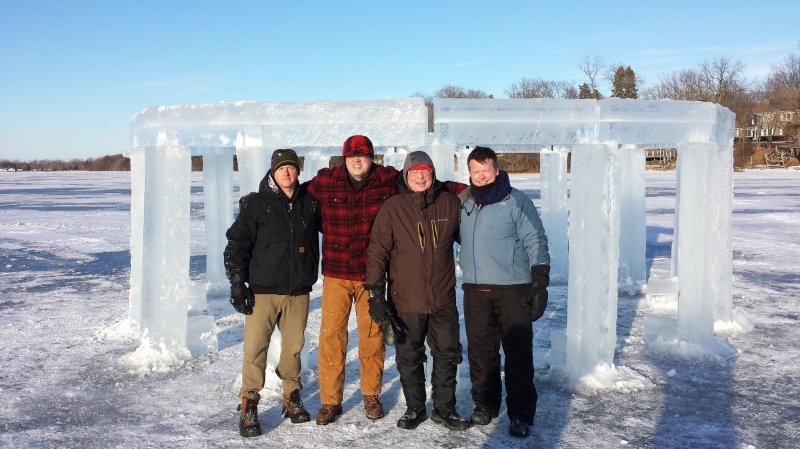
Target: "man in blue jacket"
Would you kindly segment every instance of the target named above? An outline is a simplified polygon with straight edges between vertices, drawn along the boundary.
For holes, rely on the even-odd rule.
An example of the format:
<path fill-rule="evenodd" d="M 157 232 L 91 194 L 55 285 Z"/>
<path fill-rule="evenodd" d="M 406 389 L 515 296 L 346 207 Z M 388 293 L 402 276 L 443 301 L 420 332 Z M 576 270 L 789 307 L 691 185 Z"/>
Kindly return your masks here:
<path fill-rule="evenodd" d="M 498 415 L 502 397 L 499 350 L 501 343 L 505 354 L 505 379 L 507 412 L 511 422 L 509 432 L 512 436 L 527 437 L 534 420 L 537 398 L 534 382 L 532 322 L 541 317 L 547 304 L 547 286 L 549 282 L 549 258 L 547 240 L 539 214 L 528 196 L 511 186 L 507 172 L 499 170 L 496 153 L 489 148 L 477 146 L 468 156 L 470 186 L 459 195 L 462 205 L 460 220 L 461 247 L 459 257 L 464 293 L 464 310 L 473 401 L 475 406 L 471 419 L 473 425 L 485 425 Z"/>

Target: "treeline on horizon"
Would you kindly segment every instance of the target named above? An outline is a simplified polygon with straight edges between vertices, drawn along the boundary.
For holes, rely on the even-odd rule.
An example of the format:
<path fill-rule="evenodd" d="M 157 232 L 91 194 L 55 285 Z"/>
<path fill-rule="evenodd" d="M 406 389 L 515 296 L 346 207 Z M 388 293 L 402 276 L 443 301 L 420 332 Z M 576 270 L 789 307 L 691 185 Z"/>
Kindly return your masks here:
<path fill-rule="evenodd" d="M 0 171 L 130 171 L 130 159 L 122 154 L 116 154 L 95 158 L 63 160 L 51 160 L 13 161 L 0 159 Z M 192 171 L 202 171 L 202 156 L 192 156 Z M 236 158 L 234 154 L 234 169 L 236 169 Z"/>
<path fill-rule="evenodd" d="M 0 159 L 0 171 L 130 171 L 130 159 L 122 154 L 117 154 L 113 155 L 108 155 L 96 158 L 61 160 L 51 160 L 13 161 L 4 159 Z"/>

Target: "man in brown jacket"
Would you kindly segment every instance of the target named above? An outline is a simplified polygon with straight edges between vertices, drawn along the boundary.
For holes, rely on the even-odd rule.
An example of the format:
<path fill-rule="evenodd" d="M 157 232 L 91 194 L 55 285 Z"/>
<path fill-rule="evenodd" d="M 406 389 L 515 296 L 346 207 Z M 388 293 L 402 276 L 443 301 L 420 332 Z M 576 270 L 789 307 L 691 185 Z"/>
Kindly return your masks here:
<path fill-rule="evenodd" d="M 417 151 L 407 155 L 402 174 L 402 178 L 398 178 L 398 195 L 388 199 L 381 208 L 374 222 L 367 251 L 367 266 L 365 286 L 370 296 L 370 316 L 378 323 L 383 321 L 387 308 L 393 306 L 405 331 L 405 338 L 396 342 L 396 358 L 407 409 L 396 425 L 401 428 L 414 429 L 427 418 L 424 363 L 426 337 L 433 356 L 432 383 L 433 421 L 454 430 L 466 430 L 470 424 L 455 411 L 455 395 L 457 366 L 462 360 L 462 349 L 459 339 L 459 316 L 455 299 L 455 270 L 453 243 L 459 228 L 460 200 L 453 194 L 445 191 L 436 179 L 432 160 L 425 152 Z M 387 304 L 385 273 L 389 266 L 389 285 L 393 305 Z"/>

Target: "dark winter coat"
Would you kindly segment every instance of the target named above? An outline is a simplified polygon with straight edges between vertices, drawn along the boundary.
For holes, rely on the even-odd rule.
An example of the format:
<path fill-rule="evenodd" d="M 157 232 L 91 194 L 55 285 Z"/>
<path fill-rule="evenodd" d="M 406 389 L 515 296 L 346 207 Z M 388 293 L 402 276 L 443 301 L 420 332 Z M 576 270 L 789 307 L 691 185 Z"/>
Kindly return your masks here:
<path fill-rule="evenodd" d="M 444 190 L 442 184 L 435 180 L 433 186 L 424 192 L 411 192 L 402 181 L 400 193 L 386 201 L 375 219 L 367 251 L 368 259 L 365 282 L 373 283 L 383 279 L 388 265 L 391 296 L 397 311 L 430 314 L 455 304 L 455 268 L 453 245 L 459 226 L 460 203 L 456 195 Z"/>
<path fill-rule="evenodd" d="M 310 181 L 308 191 L 320 200 L 322 213 L 323 251 L 322 275 L 363 282 L 367 258 L 366 251 L 373 222 L 382 204 L 396 192 L 394 179 L 398 171 L 392 167 L 386 167 L 373 164 L 363 185 L 356 191 L 351 184 L 345 163 L 333 168 L 324 168 Z"/>
<path fill-rule="evenodd" d="M 224 255 L 226 271 L 229 277 L 238 272 L 247 280 L 254 293 L 268 294 L 297 295 L 310 292 L 318 277 L 320 213 L 319 201 L 307 193 L 307 183 L 296 187 L 293 198 L 287 198 L 268 172 L 260 184 L 258 192 L 251 193 L 241 198 L 239 215 L 226 233 L 228 240 Z"/>

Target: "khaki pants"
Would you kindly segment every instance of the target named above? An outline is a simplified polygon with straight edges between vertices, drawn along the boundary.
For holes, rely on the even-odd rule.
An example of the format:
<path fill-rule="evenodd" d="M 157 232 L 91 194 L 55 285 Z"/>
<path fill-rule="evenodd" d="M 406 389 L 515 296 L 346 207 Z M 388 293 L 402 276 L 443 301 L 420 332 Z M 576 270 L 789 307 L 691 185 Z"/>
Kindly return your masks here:
<path fill-rule="evenodd" d="M 352 305 L 354 304 L 357 318 L 358 350 L 360 365 L 360 386 L 363 395 L 377 395 L 381 392 L 385 353 L 383 335 L 379 328 L 372 320 L 368 312 L 368 294 L 363 287 L 363 282 L 335 278 L 326 276 L 323 281 L 322 302 L 322 314 L 319 337 L 318 364 L 321 403 L 338 405 L 342 403 L 345 377 L 345 359 L 348 341 L 348 322 Z"/>
<path fill-rule="evenodd" d="M 276 373 L 281 380 L 284 394 L 301 389 L 300 376 L 301 369 L 300 354 L 304 344 L 304 333 L 307 321 L 309 305 L 309 294 L 295 296 L 266 294 L 256 294 L 253 314 L 245 316 L 242 373 L 242 386 L 239 394 L 240 398 L 248 398 L 257 402 L 260 398 L 259 391 L 264 388 L 268 348 L 276 324 L 281 334 L 281 351 Z"/>

